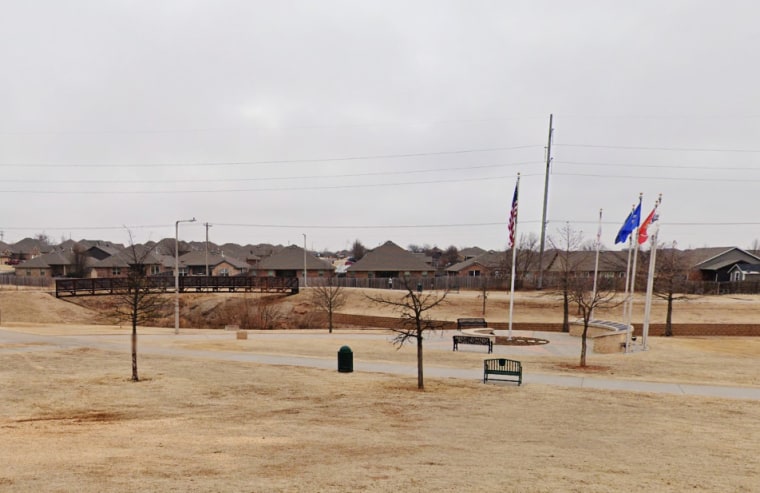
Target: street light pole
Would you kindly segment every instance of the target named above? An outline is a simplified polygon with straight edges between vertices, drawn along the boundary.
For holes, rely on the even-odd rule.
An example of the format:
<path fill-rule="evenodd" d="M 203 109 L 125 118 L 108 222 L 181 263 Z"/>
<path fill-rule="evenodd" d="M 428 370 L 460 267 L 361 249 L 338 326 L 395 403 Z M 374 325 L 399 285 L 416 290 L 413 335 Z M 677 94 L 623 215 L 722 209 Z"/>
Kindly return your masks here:
<path fill-rule="evenodd" d="M 180 222 L 195 222 L 196 220 L 194 216 L 191 220 L 177 220 L 175 223 L 175 267 L 174 271 L 175 277 L 175 334 L 179 334 L 179 265 L 178 254 L 179 256 L 178 230 Z"/>
<path fill-rule="evenodd" d="M 205 254 L 205 274 L 207 278 L 210 274 L 209 273 L 208 251 L 209 243 L 209 229 L 212 225 L 207 222 L 205 223 L 204 223 L 206 230 Z"/>
<path fill-rule="evenodd" d="M 307 260 L 306 251 L 306 234 L 302 232 L 304 239 L 304 269 L 303 273 L 304 277 L 304 287 L 307 287 L 307 269 L 306 264 Z"/>

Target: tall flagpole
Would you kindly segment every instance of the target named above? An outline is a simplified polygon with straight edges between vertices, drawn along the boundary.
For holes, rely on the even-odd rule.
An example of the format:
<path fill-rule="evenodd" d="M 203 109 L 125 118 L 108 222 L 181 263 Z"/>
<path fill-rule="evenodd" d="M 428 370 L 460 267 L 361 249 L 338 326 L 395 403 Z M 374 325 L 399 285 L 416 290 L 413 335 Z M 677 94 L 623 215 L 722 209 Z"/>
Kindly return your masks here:
<path fill-rule="evenodd" d="M 513 313 L 514 301 L 514 291 L 516 271 L 516 246 L 517 230 L 519 185 L 520 179 L 520 174 L 518 173 L 510 216 L 510 229 L 509 233 L 512 252 L 511 279 L 509 311 L 508 336 L 508 340 L 512 340 Z"/>
<path fill-rule="evenodd" d="M 599 211 L 599 220 L 597 236 L 596 243 L 596 251 L 595 262 L 594 275 L 592 295 L 592 300 L 596 299 L 599 262 L 601 244 L 602 226 L 602 208 Z M 593 319 L 593 306 L 590 318 Z"/>
<path fill-rule="evenodd" d="M 640 219 L 639 218 L 635 229 L 629 238 L 636 238 L 632 241 L 633 247 L 633 258 L 630 277 L 630 289 L 628 293 L 628 302 L 626 326 L 631 326 L 632 322 L 632 314 L 633 300 L 635 292 L 635 281 L 637 270 L 637 256 L 639 248 L 638 240 L 640 223 Z M 640 211 L 641 204 L 643 199 L 643 193 L 640 193 L 638 206 Z M 630 351 L 630 341 L 627 341 L 626 346 L 626 352 Z M 629 336 L 632 335 L 632 330 L 628 332 Z"/>
<path fill-rule="evenodd" d="M 651 238 L 651 243 L 646 295 L 644 321 L 642 329 L 642 346 L 644 350 L 648 350 L 648 335 L 651 312 L 651 307 L 653 291 L 653 286 L 654 274 L 656 263 L 657 239 L 659 228 L 659 223 Z M 648 226 L 651 226 L 651 222 L 658 220 L 656 216 L 658 208 L 661 202 L 661 194 L 655 204 L 652 214 L 652 219 Z"/>
<path fill-rule="evenodd" d="M 630 285 L 630 276 L 632 245 L 629 234 L 629 240 L 627 256 L 626 270 L 623 303 L 623 320 L 626 324 L 628 319 L 627 315 L 628 303 L 627 305 L 629 287 Z M 635 205 L 633 205 L 630 214 L 632 214 L 635 209 Z M 628 342 L 626 342 L 626 349 L 628 346 Z"/>

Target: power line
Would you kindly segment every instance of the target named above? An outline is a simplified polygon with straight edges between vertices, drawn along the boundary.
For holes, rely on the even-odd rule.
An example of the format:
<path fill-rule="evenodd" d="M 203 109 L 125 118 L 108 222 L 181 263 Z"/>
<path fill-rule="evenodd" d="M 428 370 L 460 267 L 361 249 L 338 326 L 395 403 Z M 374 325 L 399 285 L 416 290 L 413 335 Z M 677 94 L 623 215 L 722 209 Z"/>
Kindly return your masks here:
<path fill-rule="evenodd" d="M 154 167 L 210 167 L 221 166 L 266 165 L 297 164 L 327 162 L 356 161 L 362 160 L 407 158 L 431 156 L 453 155 L 537 148 L 541 148 L 541 145 L 520 145 L 522 146 L 480 148 L 446 151 L 438 151 L 415 153 L 385 154 L 323 158 L 313 158 L 278 160 L 240 161 L 199 162 L 147 163 L 112 163 L 108 164 L 104 163 L 95 164 L 89 163 L 0 163 L 0 167 L 26 167 L 49 168 L 131 168 Z"/>
<path fill-rule="evenodd" d="M 678 181 L 682 182 L 686 181 L 697 182 L 730 182 L 753 183 L 760 182 L 760 179 L 734 178 L 708 178 L 686 177 L 674 177 L 652 176 L 618 175 L 587 174 L 581 173 L 571 173 L 555 172 L 554 175 L 561 176 L 614 179 L 628 179 L 647 180 L 670 181 Z"/>
<path fill-rule="evenodd" d="M 571 161 L 554 159 L 553 162 L 561 164 L 583 166 L 614 167 L 641 168 L 672 169 L 700 169 L 726 171 L 760 171 L 760 166 L 748 167 L 727 167 L 721 164 L 705 165 L 684 165 L 662 164 L 649 164 L 627 163 L 605 163 L 582 161 Z"/>
<path fill-rule="evenodd" d="M 195 190 L 162 190 L 158 191 L 140 190 L 117 191 L 95 190 L 77 191 L 55 190 L 0 190 L 0 193 L 17 194 L 15 193 L 46 195 L 146 195 L 210 194 L 219 193 L 284 192 L 318 190 L 331 190 L 407 186 L 486 181 L 509 179 L 515 178 L 512 176 L 493 176 L 489 177 L 446 179 L 410 182 L 402 182 L 359 184 L 313 186 L 272 188 L 220 189 L 213 190 L 209 189 Z M 526 174 L 523 176 L 537 176 L 530 174 Z"/>
<path fill-rule="evenodd" d="M 582 144 L 556 144 L 554 145 L 559 147 L 580 148 L 603 149 L 636 150 L 647 150 L 666 151 L 689 152 L 716 152 L 739 153 L 760 153 L 760 149 L 740 149 L 718 148 L 696 148 L 674 147 L 659 147 L 637 146 L 624 146 L 604 145 Z"/>
<path fill-rule="evenodd" d="M 466 171 L 538 164 L 541 162 L 526 162 L 511 163 L 444 168 L 375 172 L 342 174 L 297 176 L 285 177 L 274 177 L 207 179 L 203 178 L 193 179 L 184 179 L 140 180 L 105 179 L 85 179 L 79 180 L 67 179 L 55 180 L 3 179 L 3 183 L 29 183 L 40 184 L 44 183 L 55 184 L 119 184 L 182 183 L 197 183 L 256 182 L 313 179 L 329 179 L 397 175 L 404 175 L 458 171 Z"/>

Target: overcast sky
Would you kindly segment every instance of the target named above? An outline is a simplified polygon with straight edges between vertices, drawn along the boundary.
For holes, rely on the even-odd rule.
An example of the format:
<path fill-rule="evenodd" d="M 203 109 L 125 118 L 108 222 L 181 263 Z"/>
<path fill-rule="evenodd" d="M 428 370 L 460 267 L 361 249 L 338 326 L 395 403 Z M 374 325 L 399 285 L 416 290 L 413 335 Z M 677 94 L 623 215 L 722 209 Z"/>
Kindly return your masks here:
<path fill-rule="evenodd" d="M 603 244 L 612 249 L 617 231 L 641 192 L 645 215 L 662 192 L 660 240 L 683 247 L 749 246 L 760 237 L 760 68 L 758 62 L 760 3 L 753 1 L 387 1 L 268 1 L 236 0 L 3 1 L 0 22 L 0 194 L 2 238 L 9 243 L 43 232 L 53 238 L 127 240 L 127 228 L 137 242 L 174 237 L 175 221 L 196 218 L 196 224 L 180 224 L 180 239 L 203 241 L 208 221 L 211 242 L 304 244 L 316 250 L 349 248 L 356 238 L 370 248 L 391 239 L 404 248 L 410 244 L 505 249 L 507 219 L 517 174 L 521 173 L 518 235 L 540 234 L 549 115 L 555 115 L 546 235 L 568 223 L 591 240 L 596 236 L 599 208 L 603 209 Z"/>

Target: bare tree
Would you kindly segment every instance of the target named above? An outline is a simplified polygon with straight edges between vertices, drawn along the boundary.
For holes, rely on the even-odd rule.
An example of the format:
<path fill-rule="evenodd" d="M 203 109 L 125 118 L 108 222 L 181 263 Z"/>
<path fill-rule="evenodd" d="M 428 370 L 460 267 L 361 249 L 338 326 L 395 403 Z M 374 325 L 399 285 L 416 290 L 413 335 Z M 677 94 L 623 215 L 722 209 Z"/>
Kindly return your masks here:
<path fill-rule="evenodd" d="M 320 279 L 311 287 L 310 292 L 312 302 L 323 312 L 327 315 L 329 333 L 333 332 L 333 313 L 344 306 L 346 302 L 346 293 L 343 287 L 333 284 L 332 279 Z"/>
<path fill-rule="evenodd" d="M 72 249 L 72 260 L 71 269 L 69 273 L 71 277 L 83 278 L 85 275 L 87 270 L 89 258 L 85 249 L 81 244 L 75 244 Z"/>
<path fill-rule="evenodd" d="M 595 309 L 600 308 L 612 308 L 622 303 L 622 301 L 615 301 L 615 292 L 611 290 L 609 285 L 603 285 L 594 292 L 593 289 L 593 279 L 583 278 L 572 276 L 570 280 L 569 298 L 570 302 L 577 304 L 581 316 L 583 321 L 583 330 L 581 336 L 581 350 L 579 367 L 583 367 L 587 366 L 586 362 L 587 346 L 587 337 L 590 319 Z"/>
<path fill-rule="evenodd" d="M 557 230 L 557 235 L 548 239 L 550 245 L 556 250 L 557 254 L 555 261 L 557 264 L 559 276 L 559 282 L 558 289 L 561 294 L 563 301 L 563 332 L 569 332 L 569 308 L 571 300 L 571 292 L 574 279 L 583 256 L 575 254 L 583 242 L 583 236 L 582 232 L 575 230 L 567 223 Z"/>
<path fill-rule="evenodd" d="M 459 262 L 459 252 L 456 246 L 451 245 L 444 251 L 441 257 L 442 262 L 444 267 L 448 267 L 455 264 Z"/>
<path fill-rule="evenodd" d="M 366 253 L 366 249 L 364 245 L 357 238 L 352 245 L 352 257 L 357 261 L 361 259 Z"/>
<path fill-rule="evenodd" d="M 489 289 L 488 276 L 480 276 L 481 284 L 482 309 L 482 314 L 485 318 L 486 314 L 487 299 L 489 294 Z"/>
<path fill-rule="evenodd" d="M 535 233 L 530 233 L 526 235 L 521 233 L 518 243 L 518 249 L 516 255 L 516 282 L 525 281 L 528 273 L 532 271 L 536 267 L 538 259 L 538 249 L 539 239 Z"/>
<path fill-rule="evenodd" d="M 139 382 L 137 360 L 137 327 L 151 321 L 166 315 L 169 304 L 167 299 L 156 293 L 151 291 L 147 271 L 147 260 L 152 257 L 152 248 L 142 247 L 134 244 L 131 232 L 129 232 L 130 243 L 123 255 L 128 265 L 125 289 L 114 296 L 113 312 L 115 317 L 120 321 L 128 321 L 132 326 L 131 339 L 132 381 Z"/>
<path fill-rule="evenodd" d="M 683 253 L 676 249 L 676 244 L 674 241 L 671 249 L 659 249 L 656 258 L 656 268 L 653 286 L 653 294 L 659 298 L 667 301 L 665 328 L 664 336 L 668 337 L 673 336 L 672 322 L 673 302 L 676 301 L 689 299 L 688 295 L 678 293 L 684 293 L 689 266 Z"/>
<path fill-rule="evenodd" d="M 391 306 L 400 313 L 400 326 L 391 329 L 396 335 L 392 342 L 399 347 L 412 340 L 416 340 L 418 389 L 424 390 L 423 365 L 423 341 L 425 332 L 441 330 L 444 324 L 437 322 L 430 318 L 429 311 L 444 303 L 449 290 L 417 292 L 414 288 L 414 281 L 405 276 L 400 279 L 402 287 L 406 292 L 403 297 L 399 298 L 389 295 L 367 296 L 367 298 L 376 303 Z"/>

